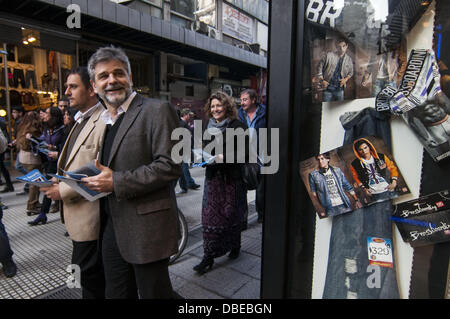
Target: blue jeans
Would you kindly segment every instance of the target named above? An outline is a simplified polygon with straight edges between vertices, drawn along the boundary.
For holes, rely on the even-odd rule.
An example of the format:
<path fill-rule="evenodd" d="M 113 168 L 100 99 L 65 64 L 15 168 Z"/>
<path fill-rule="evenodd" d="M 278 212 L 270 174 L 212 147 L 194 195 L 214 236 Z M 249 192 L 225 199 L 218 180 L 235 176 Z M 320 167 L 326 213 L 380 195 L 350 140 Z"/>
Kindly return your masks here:
<path fill-rule="evenodd" d="M 329 217 L 334 216 L 336 216 L 344 213 L 349 212 L 352 210 L 351 208 L 346 206 L 342 204 L 342 205 L 335 206 L 328 209 L 327 210 L 326 212 Z"/>
<path fill-rule="evenodd" d="M 13 256 L 13 252 L 11 249 L 9 239 L 4 225 L 2 222 L 3 215 L 3 211 L 0 207 L 0 262 L 5 262 L 11 260 L 12 254 Z"/>
<path fill-rule="evenodd" d="M 192 177 L 191 177 L 188 164 L 184 162 L 182 162 L 182 174 L 180 178 L 179 177 L 179 182 L 180 186 L 183 190 L 187 190 L 190 186 L 192 186 L 196 184 Z"/>
<path fill-rule="evenodd" d="M 368 269 L 369 263 L 367 241 L 367 237 L 378 237 L 392 240 L 392 223 L 390 219 L 392 212 L 392 201 L 387 200 L 344 214 L 333 217 L 330 241 L 328 265 L 323 298 L 328 299 L 345 299 L 349 298 L 366 299 L 399 299 L 399 294 L 395 271 L 395 259 L 393 268 L 374 266 L 378 269 L 374 272 Z M 368 283 L 376 273 L 379 285 L 371 288 Z"/>
<path fill-rule="evenodd" d="M 390 85 L 394 87 L 396 87 L 396 82 L 394 81 L 389 81 L 389 79 L 387 78 L 379 78 L 381 79 L 376 79 L 375 83 L 373 84 L 372 91 L 372 96 L 375 96 L 388 85 Z"/>
<path fill-rule="evenodd" d="M 341 124 L 345 130 L 344 140 L 343 144 L 350 144 L 358 138 L 370 136 L 376 136 L 382 138 L 389 150 L 392 152 L 391 137 L 390 121 L 388 116 L 376 111 L 373 107 L 368 107 L 358 112 L 355 116 L 348 120 L 341 120 Z"/>
<path fill-rule="evenodd" d="M 19 154 L 17 154 L 15 168 L 16 170 L 25 175 L 25 174 L 29 173 L 25 169 L 20 162 Z"/>
<path fill-rule="evenodd" d="M 328 89 L 328 88 L 323 91 L 323 102 L 338 101 L 343 101 L 344 99 L 344 88 L 342 87 L 343 88 L 332 89 Z"/>

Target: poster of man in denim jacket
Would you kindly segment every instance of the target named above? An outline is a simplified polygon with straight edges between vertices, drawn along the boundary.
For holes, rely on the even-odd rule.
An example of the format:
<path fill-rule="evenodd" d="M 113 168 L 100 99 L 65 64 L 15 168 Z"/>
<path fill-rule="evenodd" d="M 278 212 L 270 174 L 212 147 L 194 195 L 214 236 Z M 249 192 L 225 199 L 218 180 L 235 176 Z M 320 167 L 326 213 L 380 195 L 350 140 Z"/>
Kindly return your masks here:
<path fill-rule="evenodd" d="M 356 203 L 354 208 L 361 208 L 362 206 L 359 201 L 351 184 L 347 180 L 341 169 L 330 165 L 330 154 L 329 152 L 322 154 L 315 157 L 318 163 L 318 168 L 309 173 L 309 184 L 311 192 L 311 196 L 319 202 L 321 206 L 318 210 L 319 217 L 321 218 L 339 215 L 353 210 L 349 197 L 346 193 L 348 193 L 352 196 Z"/>

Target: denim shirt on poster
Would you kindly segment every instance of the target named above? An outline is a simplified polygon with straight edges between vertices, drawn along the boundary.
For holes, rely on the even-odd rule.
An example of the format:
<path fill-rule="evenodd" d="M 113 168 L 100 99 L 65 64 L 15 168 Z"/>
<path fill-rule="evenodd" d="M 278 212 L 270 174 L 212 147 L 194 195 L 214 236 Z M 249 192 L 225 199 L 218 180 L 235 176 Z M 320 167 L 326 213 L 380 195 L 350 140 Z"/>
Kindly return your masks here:
<path fill-rule="evenodd" d="M 327 210 L 331 208 L 332 205 L 328 189 L 326 177 L 319 170 L 315 170 L 310 173 L 309 177 L 309 181 L 310 187 L 312 192 L 316 193 L 322 206 Z M 349 191 L 353 190 L 352 185 L 348 182 L 343 173 L 339 168 L 330 166 L 329 170 L 330 169 L 334 176 L 336 180 L 337 187 L 345 206 L 347 207 L 351 207 L 350 201 L 344 191 L 350 192 Z"/>

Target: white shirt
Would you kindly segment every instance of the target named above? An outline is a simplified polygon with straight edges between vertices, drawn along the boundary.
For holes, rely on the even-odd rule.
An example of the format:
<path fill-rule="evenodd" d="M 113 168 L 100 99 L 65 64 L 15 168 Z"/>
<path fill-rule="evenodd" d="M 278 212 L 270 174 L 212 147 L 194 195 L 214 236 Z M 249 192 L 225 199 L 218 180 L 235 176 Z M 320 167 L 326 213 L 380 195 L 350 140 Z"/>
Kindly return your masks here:
<path fill-rule="evenodd" d="M 369 177 L 369 187 L 370 193 L 375 194 L 383 193 L 383 192 L 387 191 L 387 188 L 389 185 L 383 177 L 377 172 L 374 158 L 371 156 L 369 160 L 362 159 L 363 162 L 367 171 L 367 173 Z"/>
<path fill-rule="evenodd" d="M 83 113 L 80 111 L 77 112 L 74 117 L 74 120 L 79 124 L 86 118 L 91 116 L 100 105 L 101 107 L 101 103 L 99 102 L 93 106 Z"/>
<path fill-rule="evenodd" d="M 344 204 L 338 189 L 337 183 L 334 175 L 331 171 L 331 169 L 327 169 L 327 170 L 324 174 L 327 184 L 329 196 L 330 199 L 333 207 L 335 207 Z"/>
<path fill-rule="evenodd" d="M 107 108 L 101 115 L 101 117 L 105 124 L 107 124 L 114 125 L 114 124 L 119 116 L 121 114 L 127 111 L 133 99 L 136 95 L 137 94 L 136 92 L 132 92 L 129 97 L 125 100 L 123 104 L 117 108 L 117 114 L 114 119 L 112 115 Z"/>

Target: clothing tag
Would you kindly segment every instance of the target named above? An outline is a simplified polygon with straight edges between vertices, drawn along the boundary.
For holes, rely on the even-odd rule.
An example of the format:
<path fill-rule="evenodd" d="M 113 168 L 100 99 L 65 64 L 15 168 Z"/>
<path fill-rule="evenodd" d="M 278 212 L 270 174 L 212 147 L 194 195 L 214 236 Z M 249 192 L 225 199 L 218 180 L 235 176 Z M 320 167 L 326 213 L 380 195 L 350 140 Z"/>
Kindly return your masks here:
<path fill-rule="evenodd" d="M 392 245 L 391 240 L 375 237 L 367 237 L 368 250 L 369 264 L 377 265 L 382 267 L 386 267 L 393 268 L 393 260 Z"/>

